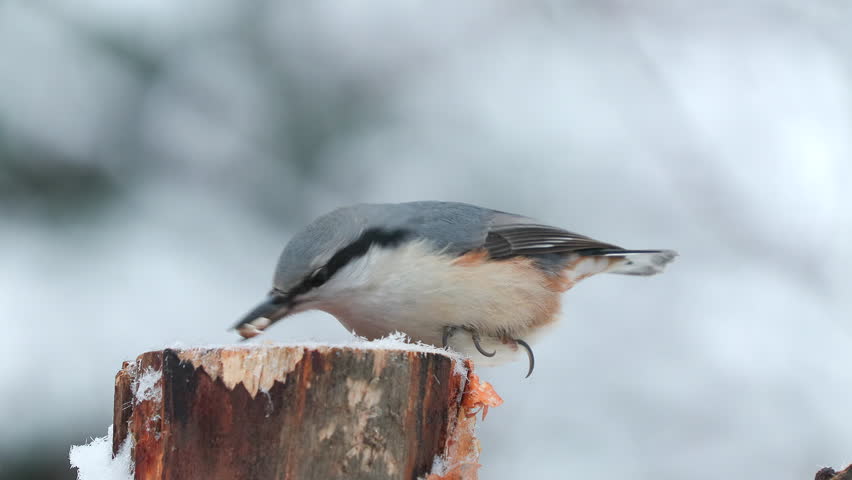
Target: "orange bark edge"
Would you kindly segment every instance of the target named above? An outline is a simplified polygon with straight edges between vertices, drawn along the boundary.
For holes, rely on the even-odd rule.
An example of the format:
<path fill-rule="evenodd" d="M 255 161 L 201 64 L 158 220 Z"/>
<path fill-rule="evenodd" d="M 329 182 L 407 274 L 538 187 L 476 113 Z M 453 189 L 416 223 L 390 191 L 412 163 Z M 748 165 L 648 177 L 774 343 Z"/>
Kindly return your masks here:
<path fill-rule="evenodd" d="M 478 470 L 481 466 L 478 461 L 481 448 L 475 434 L 476 416 L 480 411 L 484 420 L 490 407 L 499 407 L 503 402 L 490 383 L 481 381 L 478 375 L 474 372 L 473 363 L 467 359 L 466 364 L 468 373 L 466 386 L 461 401 L 461 407 L 448 439 L 443 460 L 445 466 L 443 474 L 433 473 L 427 476 L 425 480 L 476 480 Z"/>

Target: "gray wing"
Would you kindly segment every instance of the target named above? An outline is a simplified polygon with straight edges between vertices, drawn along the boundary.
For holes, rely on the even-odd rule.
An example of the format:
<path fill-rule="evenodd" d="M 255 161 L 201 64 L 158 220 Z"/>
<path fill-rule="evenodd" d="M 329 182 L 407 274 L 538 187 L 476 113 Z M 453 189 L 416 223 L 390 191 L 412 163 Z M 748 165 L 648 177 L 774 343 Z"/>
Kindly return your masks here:
<path fill-rule="evenodd" d="M 417 202 L 398 207 L 404 211 L 405 225 L 421 237 L 431 241 L 445 253 L 460 255 L 484 248 L 492 259 L 506 259 L 520 256 L 533 258 L 542 268 L 556 273 L 562 270 L 572 255 L 622 257 L 627 260 L 610 272 L 634 275 L 650 275 L 661 272 L 664 266 L 677 256 L 676 252 L 669 250 L 627 250 L 613 244 L 602 242 L 580 234 L 544 224 L 531 218 L 459 203 L 441 202 Z"/>
<path fill-rule="evenodd" d="M 420 237 L 431 241 L 436 247 L 449 254 L 460 255 L 472 250 L 482 248 L 495 215 L 495 211 L 468 204 L 451 202 L 420 201 L 394 205 L 395 213 L 402 219 L 399 223 L 402 228 L 409 229 L 414 232 Z M 392 215 L 390 219 L 390 224 L 396 224 Z"/>
<path fill-rule="evenodd" d="M 618 246 L 598 241 L 589 237 L 559 228 L 536 223 L 531 219 L 505 214 L 498 214 L 495 218 L 495 222 L 488 231 L 483 246 L 488 251 L 491 258 L 507 258 L 515 256 L 532 256 L 554 254 L 566 254 L 578 252 L 587 253 L 598 251 L 622 250 Z"/>
<path fill-rule="evenodd" d="M 499 259 L 517 256 L 540 256 L 556 254 L 566 254 L 581 251 L 590 253 L 599 249 L 622 249 L 614 245 L 598 241 L 585 236 L 555 227 L 542 224 L 531 218 L 456 202 L 414 202 L 398 205 L 408 224 L 414 226 L 419 235 L 429 239 L 449 253 L 460 255 L 472 250 L 485 248 L 491 258 Z"/>

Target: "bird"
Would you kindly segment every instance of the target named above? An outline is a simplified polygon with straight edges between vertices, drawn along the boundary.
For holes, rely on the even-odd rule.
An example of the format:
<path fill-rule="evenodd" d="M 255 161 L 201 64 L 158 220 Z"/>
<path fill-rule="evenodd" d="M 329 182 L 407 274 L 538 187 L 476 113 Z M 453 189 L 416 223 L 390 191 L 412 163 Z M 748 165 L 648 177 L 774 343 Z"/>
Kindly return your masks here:
<path fill-rule="evenodd" d="M 245 339 L 252 338 L 285 317 L 311 309 L 328 312 L 353 334 L 372 340 L 400 331 L 413 341 L 452 349 L 489 367 L 514 360 L 524 351 L 528 360 L 527 378 L 534 370 L 535 358 L 530 343 L 558 320 L 562 294 L 582 280 L 600 273 L 646 276 L 660 273 L 678 254 L 672 250 L 629 250 L 520 215 L 458 202 L 420 201 L 400 203 L 363 203 L 336 209 L 318 218 L 292 237 L 279 256 L 270 291 L 262 302 L 232 327 Z"/>

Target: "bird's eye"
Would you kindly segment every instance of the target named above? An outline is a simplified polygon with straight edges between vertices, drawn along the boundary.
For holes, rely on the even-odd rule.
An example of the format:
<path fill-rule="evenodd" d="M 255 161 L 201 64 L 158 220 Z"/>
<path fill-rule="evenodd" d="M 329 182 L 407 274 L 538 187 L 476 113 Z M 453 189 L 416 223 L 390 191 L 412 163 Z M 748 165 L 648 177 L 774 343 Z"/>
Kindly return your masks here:
<path fill-rule="evenodd" d="M 309 282 L 312 287 L 317 287 L 323 284 L 327 281 L 329 277 L 329 273 L 327 267 L 321 267 L 312 273 L 309 278 Z"/>

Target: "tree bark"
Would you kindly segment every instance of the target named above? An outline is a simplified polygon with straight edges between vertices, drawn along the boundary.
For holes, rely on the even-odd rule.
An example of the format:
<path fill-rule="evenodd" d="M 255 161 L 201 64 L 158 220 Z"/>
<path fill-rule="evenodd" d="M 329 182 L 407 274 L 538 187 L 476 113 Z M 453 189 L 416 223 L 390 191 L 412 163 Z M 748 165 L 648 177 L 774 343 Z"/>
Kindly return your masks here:
<path fill-rule="evenodd" d="M 499 405 L 499 397 L 485 384 L 486 396 L 474 374 L 449 355 L 401 350 L 364 350 L 356 348 L 253 346 L 209 349 L 168 349 L 141 354 L 135 362 L 125 364 L 116 377 L 114 416 L 114 453 L 128 437 L 132 443 L 136 479 L 420 479 L 475 479 L 479 446 L 473 434 L 475 408 Z M 431 473 L 435 459 L 441 458 L 439 472 Z M 463 395 L 468 384 L 477 390 Z"/>
<path fill-rule="evenodd" d="M 852 464 L 845 469 L 837 473 L 833 468 L 827 467 L 821 469 L 817 472 L 815 476 L 815 480 L 852 480 Z"/>

